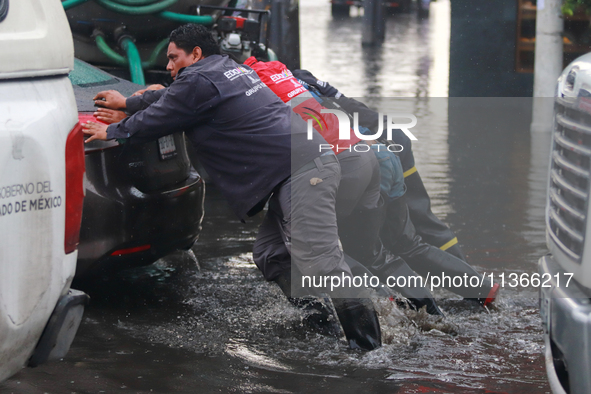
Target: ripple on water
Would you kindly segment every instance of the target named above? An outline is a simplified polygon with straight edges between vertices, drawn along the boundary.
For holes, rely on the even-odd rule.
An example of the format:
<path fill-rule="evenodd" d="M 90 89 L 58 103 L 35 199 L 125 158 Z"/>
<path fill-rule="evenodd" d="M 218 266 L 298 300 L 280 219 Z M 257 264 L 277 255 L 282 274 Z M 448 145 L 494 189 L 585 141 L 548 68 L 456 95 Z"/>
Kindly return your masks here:
<path fill-rule="evenodd" d="M 324 336 L 312 331 L 303 324 L 306 313 L 293 307 L 274 284 L 265 282 L 252 262 L 252 255 L 247 253 L 203 263 L 214 270 L 189 271 L 191 286 L 186 288 L 182 307 L 170 321 L 160 320 L 146 326 L 127 322 L 120 327 L 150 341 L 213 356 L 235 359 L 247 366 L 275 373 L 339 377 L 360 369 L 377 371 L 386 379 L 398 382 L 413 382 L 417 380 L 440 382 L 466 388 L 491 388 L 491 380 L 501 384 L 544 384 L 540 376 L 542 347 L 541 331 L 536 299 L 500 298 L 497 308 L 489 313 L 472 302 L 446 297 L 450 294 L 443 291 L 436 293 L 440 305 L 446 314 L 445 319 L 397 307 L 395 303 L 386 299 L 375 299 L 374 303 L 381 319 L 383 347 L 371 352 L 351 351 L 343 339 Z"/>

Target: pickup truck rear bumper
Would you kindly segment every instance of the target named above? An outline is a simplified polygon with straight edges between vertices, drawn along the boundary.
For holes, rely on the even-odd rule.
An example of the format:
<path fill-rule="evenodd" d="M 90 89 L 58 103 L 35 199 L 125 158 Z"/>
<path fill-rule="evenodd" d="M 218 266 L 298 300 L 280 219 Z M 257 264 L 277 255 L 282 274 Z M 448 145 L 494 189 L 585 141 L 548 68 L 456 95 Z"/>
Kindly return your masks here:
<path fill-rule="evenodd" d="M 84 307 L 89 301 L 89 297 L 81 291 L 70 289 L 67 294 L 60 298 L 46 326 L 31 358 L 29 359 L 28 366 L 35 367 L 51 360 L 58 360 L 64 357 L 67 353 L 75 336 L 82 319 Z"/>

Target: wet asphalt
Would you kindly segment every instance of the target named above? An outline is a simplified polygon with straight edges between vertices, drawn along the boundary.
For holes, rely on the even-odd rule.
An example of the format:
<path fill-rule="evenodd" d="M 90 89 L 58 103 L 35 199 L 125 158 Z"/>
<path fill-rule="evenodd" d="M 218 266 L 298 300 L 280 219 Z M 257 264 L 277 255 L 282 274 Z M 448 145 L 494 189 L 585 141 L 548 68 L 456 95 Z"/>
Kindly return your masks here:
<path fill-rule="evenodd" d="M 434 292 L 447 318 L 441 321 L 421 313 L 399 310 L 389 300 L 375 300 L 383 331 L 383 348 L 367 353 L 349 350 L 344 340 L 320 335 L 302 326 L 303 312 L 293 309 L 274 285 L 265 282 L 252 261 L 251 249 L 261 217 L 242 223 L 235 218 L 214 186 L 208 186 L 202 235 L 192 251 L 170 255 L 151 266 L 119 273 L 88 286 L 92 301 L 67 358 L 33 369 L 25 369 L 0 385 L 0 393 L 110 393 L 291 392 L 462 393 L 549 393 L 544 366 L 542 333 L 535 288 L 504 287 L 496 308 L 488 312 L 441 289 Z M 302 57 L 302 65 L 350 96 L 362 98 L 375 108 L 387 111 L 393 108 L 412 111 L 419 120 L 413 145 L 417 166 L 432 197 L 432 210 L 454 229 L 469 260 L 481 273 L 535 273 L 538 258 L 547 253 L 544 241 L 544 214 L 548 136 L 529 134 L 529 104 L 527 100 L 430 98 L 447 96 L 447 89 L 449 2 L 442 0 L 432 4 L 430 19 L 420 20 L 412 13 L 389 17 L 386 42 L 381 50 L 360 49 L 360 19 L 353 10 L 351 19 L 336 21 L 330 17 L 330 5 L 324 1 L 302 0 Z"/>

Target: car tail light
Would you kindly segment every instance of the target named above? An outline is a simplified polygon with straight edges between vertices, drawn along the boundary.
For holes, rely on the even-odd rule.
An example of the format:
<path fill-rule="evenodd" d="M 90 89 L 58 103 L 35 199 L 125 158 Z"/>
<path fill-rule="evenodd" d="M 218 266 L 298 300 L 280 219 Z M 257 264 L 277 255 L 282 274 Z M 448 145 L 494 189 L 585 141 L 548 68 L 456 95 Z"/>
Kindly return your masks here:
<path fill-rule="evenodd" d="M 100 140 L 96 140 L 88 144 L 84 143 L 85 154 L 89 154 L 120 146 L 120 143 L 116 140 L 110 140 L 104 141 Z M 91 122 L 108 125 L 106 122 L 97 119 L 93 114 L 87 113 L 79 113 L 78 116 L 79 123 L 82 125 L 90 121 Z M 84 136 L 85 141 L 89 136 Z"/>
<path fill-rule="evenodd" d="M 112 253 L 111 252 L 111 256 L 117 256 L 131 254 L 143 251 L 149 250 L 152 246 L 148 244 L 146 245 L 117 250 Z"/>
<path fill-rule="evenodd" d="M 80 114 L 78 115 L 79 123 L 82 124 L 83 124 L 89 121 L 94 122 L 96 123 L 107 124 L 106 122 L 99 120 L 92 114 Z"/>
<path fill-rule="evenodd" d="M 85 168 L 84 141 L 82 127 L 79 121 L 67 137 L 65 153 L 66 171 L 66 189 L 65 204 L 66 208 L 64 248 L 66 255 L 75 251 L 79 241 L 79 236 L 82 217 L 82 213 L 84 194 L 83 180 Z"/>

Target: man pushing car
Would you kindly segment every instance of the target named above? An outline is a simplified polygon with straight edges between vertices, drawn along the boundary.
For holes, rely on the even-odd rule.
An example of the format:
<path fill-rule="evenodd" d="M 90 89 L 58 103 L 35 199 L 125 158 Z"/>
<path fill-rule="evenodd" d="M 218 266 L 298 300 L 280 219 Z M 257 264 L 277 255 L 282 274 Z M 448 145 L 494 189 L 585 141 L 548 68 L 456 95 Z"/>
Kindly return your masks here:
<path fill-rule="evenodd" d="M 110 125 L 89 122 L 82 126 L 89 140 L 119 138 L 130 139 L 130 144 L 137 140 L 152 139 L 184 130 L 200 157 L 201 162 L 228 201 L 234 212 L 242 219 L 257 213 L 269 202 L 268 220 L 272 221 L 292 256 L 292 262 L 304 276 L 352 276 L 339 245 L 335 209 L 335 197 L 340 178 L 340 167 L 334 153 L 322 154 L 317 147 L 326 142 L 316 131 L 308 136 L 306 123 L 292 112 L 258 77 L 250 68 L 239 65 L 226 56 L 219 55 L 218 45 L 210 31 L 200 25 L 184 25 L 171 32 L 167 56 L 169 60 L 167 68 L 175 80 L 168 89 L 146 91 L 143 95 L 126 98 L 114 91 L 101 92 L 95 98 L 97 105 L 116 110 L 124 110 L 133 115 Z M 381 345 L 380 330 L 375 311 L 365 289 L 327 289 L 330 295 L 351 347 L 371 350 Z"/>

